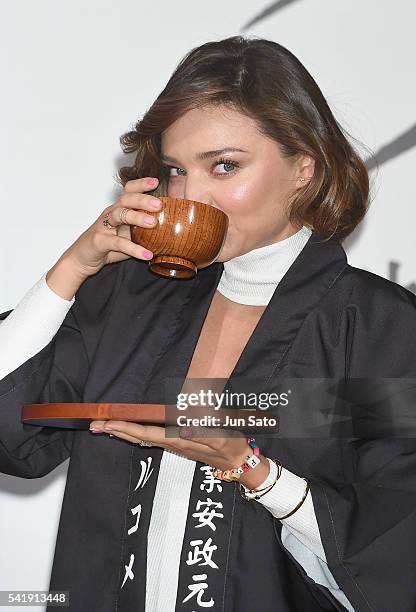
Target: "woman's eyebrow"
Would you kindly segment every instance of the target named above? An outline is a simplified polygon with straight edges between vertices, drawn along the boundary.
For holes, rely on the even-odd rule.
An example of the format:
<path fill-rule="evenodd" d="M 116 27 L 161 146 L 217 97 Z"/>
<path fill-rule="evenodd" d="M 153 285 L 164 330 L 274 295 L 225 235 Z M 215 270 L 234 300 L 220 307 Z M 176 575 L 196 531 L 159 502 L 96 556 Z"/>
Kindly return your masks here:
<path fill-rule="evenodd" d="M 196 155 L 195 159 L 199 160 L 203 160 L 209 158 L 215 157 L 222 154 L 229 152 L 237 152 L 248 153 L 248 151 L 241 149 L 233 147 L 227 147 L 222 149 L 212 150 L 199 153 Z M 176 159 L 170 156 L 162 154 L 161 157 L 162 161 L 167 161 L 175 163 L 180 163 Z"/>

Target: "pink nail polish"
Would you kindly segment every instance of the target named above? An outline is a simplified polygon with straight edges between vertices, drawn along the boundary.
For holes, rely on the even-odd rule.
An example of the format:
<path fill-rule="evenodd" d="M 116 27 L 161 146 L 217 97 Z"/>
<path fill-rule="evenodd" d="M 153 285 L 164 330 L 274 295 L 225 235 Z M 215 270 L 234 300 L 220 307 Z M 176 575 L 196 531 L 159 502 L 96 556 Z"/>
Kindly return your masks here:
<path fill-rule="evenodd" d="M 91 428 L 90 431 L 92 433 L 101 433 L 101 430 L 97 429 L 95 429 Z"/>
<path fill-rule="evenodd" d="M 193 432 L 191 427 L 183 427 L 180 432 L 180 436 L 184 438 L 188 438 L 191 437 Z"/>

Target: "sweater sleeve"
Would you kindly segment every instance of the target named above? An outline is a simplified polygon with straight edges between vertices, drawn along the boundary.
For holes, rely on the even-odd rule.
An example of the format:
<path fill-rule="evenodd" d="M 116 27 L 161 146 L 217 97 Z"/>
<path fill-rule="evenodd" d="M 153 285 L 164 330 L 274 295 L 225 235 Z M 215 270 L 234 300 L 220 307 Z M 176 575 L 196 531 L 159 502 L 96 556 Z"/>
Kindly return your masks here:
<path fill-rule="evenodd" d="M 53 291 L 46 283 L 46 271 L 33 287 L 27 292 L 14 309 L 6 318 L 0 321 L 0 380 L 37 353 L 49 343 L 60 327 L 67 313 L 75 301 L 75 296 L 70 300 L 66 300 Z"/>
<path fill-rule="evenodd" d="M 311 491 L 309 491 L 304 501 L 298 510 L 288 518 L 282 520 L 282 542 L 285 547 L 302 566 L 307 574 L 317 583 L 327 588 L 340 603 L 350 612 L 354 612 L 354 609 L 344 593 L 337 584 L 328 566 L 314 509 Z M 282 467 L 281 475 L 271 490 L 264 494 L 256 501 L 265 507 L 277 518 L 286 514 L 299 503 L 304 493 L 306 483 L 304 479 Z M 262 488 L 274 483 L 277 473 L 277 466 L 271 459 L 267 457 L 270 467 L 269 476 L 256 488 Z M 249 489 L 242 485 L 247 492 Z"/>
<path fill-rule="evenodd" d="M 23 405 L 34 403 L 61 402 L 80 402 L 89 369 L 89 361 L 80 330 L 71 307 L 76 297 L 66 301 L 48 287 L 45 274 L 24 296 L 14 310 L 0 313 L 0 472 L 25 478 L 36 478 L 47 474 L 70 455 L 75 432 L 71 429 L 38 426 L 22 423 L 20 417 Z"/>

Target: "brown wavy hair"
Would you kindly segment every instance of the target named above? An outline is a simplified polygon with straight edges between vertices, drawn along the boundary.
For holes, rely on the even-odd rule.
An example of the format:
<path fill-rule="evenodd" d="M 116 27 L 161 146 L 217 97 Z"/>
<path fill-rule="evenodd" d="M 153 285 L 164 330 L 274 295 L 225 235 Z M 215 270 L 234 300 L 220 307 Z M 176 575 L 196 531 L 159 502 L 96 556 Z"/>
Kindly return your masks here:
<path fill-rule="evenodd" d="M 275 140 L 283 156 L 288 157 L 301 153 L 311 156 L 315 161 L 315 170 L 311 181 L 304 188 L 297 190 L 289 203 L 289 220 L 295 224 L 303 224 L 312 228 L 324 238 L 334 237 L 341 241 L 351 233 L 364 216 L 369 206 L 369 177 L 365 163 L 349 140 L 351 136 L 339 125 L 316 82 L 303 65 L 288 49 L 273 41 L 255 37 L 245 37 L 238 35 L 218 41 L 207 42 L 189 51 L 177 65 L 166 86 L 148 110 L 132 129 L 120 137 L 121 148 L 125 154 L 136 153 L 133 165 L 120 168 L 115 180 L 124 187 L 127 181 L 148 176 L 159 176 L 159 186 L 150 193 L 154 195 L 167 195 L 168 174 L 160 159 L 161 133 L 190 109 L 225 104 L 255 120 L 260 133 Z"/>

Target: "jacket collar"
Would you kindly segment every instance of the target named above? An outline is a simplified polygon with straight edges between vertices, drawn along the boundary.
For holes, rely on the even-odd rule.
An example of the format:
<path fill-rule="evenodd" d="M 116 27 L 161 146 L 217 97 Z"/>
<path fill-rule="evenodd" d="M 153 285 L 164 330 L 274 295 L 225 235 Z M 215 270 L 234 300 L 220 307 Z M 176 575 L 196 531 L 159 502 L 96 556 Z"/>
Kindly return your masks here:
<path fill-rule="evenodd" d="M 121 263 L 116 272 L 112 298 L 108 300 L 105 323 L 100 328 L 100 336 L 86 388 L 83 401 L 96 401 L 166 403 L 165 386 L 167 379 L 175 379 L 171 391 L 178 394 L 186 376 L 203 324 L 222 274 L 224 266 L 220 261 L 200 270 L 195 278 L 189 281 L 165 279 L 156 276 L 148 271 L 146 263 L 132 258 Z M 336 239 L 325 240 L 314 231 L 305 245 L 277 286 L 256 327 L 241 354 L 228 381 L 227 388 L 240 377 L 261 379 L 265 385 L 278 372 L 283 359 L 308 313 L 316 307 L 348 264 L 345 251 Z M 100 287 L 98 277 L 95 282 L 98 296 Z M 95 285 L 88 288 L 89 301 Z M 103 315 L 102 305 L 98 309 L 100 320 Z"/>
<path fill-rule="evenodd" d="M 317 305 L 343 271 L 348 266 L 345 251 L 336 239 L 325 240 L 314 231 L 305 245 L 277 286 L 257 325 L 242 352 L 228 380 L 227 387 L 239 378 L 259 378 L 265 383 L 278 372 L 284 356 L 290 347 L 304 319 Z M 198 273 L 198 282 L 183 312 L 183 330 L 187 332 L 175 347 L 175 375 L 181 379 L 185 377 L 207 313 L 223 271 L 223 263 L 215 263 Z"/>

